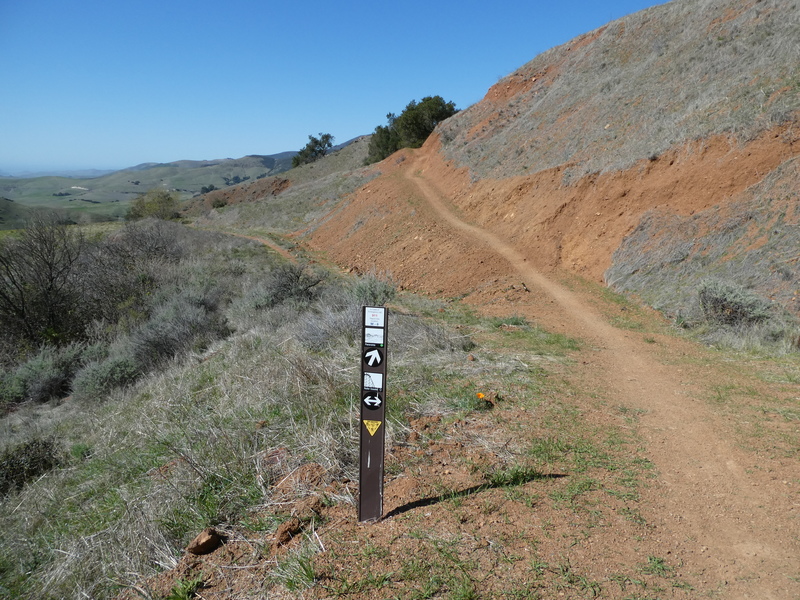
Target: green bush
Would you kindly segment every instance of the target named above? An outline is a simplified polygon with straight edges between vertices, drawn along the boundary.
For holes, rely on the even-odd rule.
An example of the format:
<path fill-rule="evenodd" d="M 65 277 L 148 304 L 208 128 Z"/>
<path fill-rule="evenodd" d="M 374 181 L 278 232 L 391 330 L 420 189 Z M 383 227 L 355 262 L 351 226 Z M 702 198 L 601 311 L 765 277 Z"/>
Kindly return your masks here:
<path fill-rule="evenodd" d="M 709 280 L 702 283 L 698 292 L 698 296 L 703 315 L 708 322 L 726 325 L 750 325 L 765 321 L 770 318 L 770 304 L 760 297 L 736 285 L 716 280 Z"/>
<path fill-rule="evenodd" d="M 357 279 L 353 287 L 353 295 L 357 304 L 371 306 L 382 306 L 387 302 L 393 299 L 397 292 L 396 286 L 390 275 L 384 274 L 376 274 L 370 273 Z"/>
<path fill-rule="evenodd" d="M 73 383 L 74 394 L 81 398 L 101 396 L 116 388 L 129 385 L 145 374 L 155 369 L 184 352 L 202 349 L 215 340 L 227 336 L 230 332 L 225 319 L 219 309 L 220 300 L 213 291 L 175 290 L 165 292 L 166 300 L 154 310 L 152 316 L 129 334 L 119 339 L 108 357 L 90 363 L 77 374 Z"/>
<path fill-rule="evenodd" d="M 123 387 L 132 383 L 141 375 L 141 369 L 132 356 L 114 355 L 102 360 L 89 363 L 76 375 L 72 385 L 74 395 L 78 398 L 95 398 L 103 396 L 117 387 Z"/>
<path fill-rule="evenodd" d="M 364 162 L 367 165 L 380 161 L 391 155 L 399 150 L 403 147 L 401 141 L 399 134 L 393 126 L 394 114 L 388 114 L 387 117 L 390 123 L 386 126 L 377 126 L 372 135 L 368 149 L 368 154 Z"/>
<path fill-rule="evenodd" d="M 188 292 L 182 292 L 170 299 L 156 310 L 149 320 L 132 333 L 128 342 L 133 359 L 147 371 L 188 350 L 205 348 L 209 343 L 230 333 L 224 318 L 217 310 L 216 302 L 208 295 L 194 295 Z"/>
<path fill-rule="evenodd" d="M 7 407 L 27 401 L 46 402 L 55 398 L 63 398 L 69 394 L 73 377 L 84 364 L 86 347 L 82 344 L 74 343 L 62 348 L 46 346 L 35 356 L 12 371 L 0 377 L 0 404 Z"/>
<path fill-rule="evenodd" d="M 14 371 L 0 374 L 0 414 L 9 410 L 15 405 L 24 401 L 25 393 L 25 385 L 21 378 L 17 377 Z"/>
<path fill-rule="evenodd" d="M 35 438 L 7 449 L 0 456 L 0 496 L 4 496 L 12 492 L 20 490 L 27 482 L 59 466 L 62 462 L 60 446 L 54 438 Z"/>
<path fill-rule="evenodd" d="M 358 278 L 350 285 L 337 280 L 326 286 L 324 292 L 319 295 L 313 318 L 305 320 L 298 334 L 298 339 L 306 348 L 318 351 L 337 343 L 354 343 L 362 324 L 362 307 L 366 305 L 373 306 L 381 306 L 396 296 L 396 287 L 389 276 L 373 273 Z"/>
<path fill-rule="evenodd" d="M 391 113 L 387 115 L 388 126 L 378 126 L 373 133 L 368 150 L 368 155 L 364 163 L 369 164 L 382 160 L 402 148 L 420 148 L 439 123 L 459 112 L 453 102 L 447 102 L 440 96 L 424 97 L 419 103 L 412 100 L 398 117 Z"/>
<path fill-rule="evenodd" d="M 145 193 L 140 195 L 133 199 L 125 219 L 130 221 L 149 217 L 166 220 L 174 219 L 179 217 L 179 196 L 166 190 L 158 189 L 152 189 Z"/>

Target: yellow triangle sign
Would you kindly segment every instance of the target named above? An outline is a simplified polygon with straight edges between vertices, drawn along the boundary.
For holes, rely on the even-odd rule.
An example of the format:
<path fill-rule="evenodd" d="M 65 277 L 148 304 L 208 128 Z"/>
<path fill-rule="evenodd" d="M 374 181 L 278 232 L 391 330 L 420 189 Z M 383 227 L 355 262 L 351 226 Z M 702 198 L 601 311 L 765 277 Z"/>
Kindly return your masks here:
<path fill-rule="evenodd" d="M 374 436 L 374 435 L 380 426 L 382 422 L 380 421 L 368 420 L 364 420 L 363 422 L 369 432 L 370 436 Z"/>

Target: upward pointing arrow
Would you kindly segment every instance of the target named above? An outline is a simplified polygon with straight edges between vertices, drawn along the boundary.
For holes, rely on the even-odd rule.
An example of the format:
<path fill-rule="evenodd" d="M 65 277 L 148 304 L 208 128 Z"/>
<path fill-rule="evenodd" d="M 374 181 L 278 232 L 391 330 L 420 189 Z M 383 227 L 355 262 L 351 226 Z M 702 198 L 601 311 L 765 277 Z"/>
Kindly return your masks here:
<path fill-rule="evenodd" d="M 382 360 L 381 353 L 376 348 L 365 353 L 365 359 L 369 366 L 373 367 L 380 364 Z"/>

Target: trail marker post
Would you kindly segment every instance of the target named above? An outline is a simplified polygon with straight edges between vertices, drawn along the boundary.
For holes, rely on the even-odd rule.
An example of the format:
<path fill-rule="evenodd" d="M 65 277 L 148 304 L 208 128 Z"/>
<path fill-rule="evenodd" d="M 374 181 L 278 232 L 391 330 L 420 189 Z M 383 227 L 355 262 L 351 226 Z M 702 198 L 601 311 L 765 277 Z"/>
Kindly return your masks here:
<path fill-rule="evenodd" d="M 361 368 L 360 414 L 360 451 L 359 522 L 379 520 L 382 516 L 383 508 L 383 487 L 385 444 L 386 361 L 387 355 L 388 310 L 384 307 L 374 307 L 364 306 L 363 313 Z"/>

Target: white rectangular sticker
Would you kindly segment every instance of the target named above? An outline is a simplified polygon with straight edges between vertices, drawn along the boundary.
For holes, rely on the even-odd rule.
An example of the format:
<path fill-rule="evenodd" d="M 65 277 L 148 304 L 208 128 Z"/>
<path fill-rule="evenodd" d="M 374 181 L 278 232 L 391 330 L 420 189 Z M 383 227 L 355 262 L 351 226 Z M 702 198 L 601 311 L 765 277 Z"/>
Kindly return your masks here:
<path fill-rule="evenodd" d="M 365 326 L 370 327 L 385 327 L 385 308 L 373 307 L 366 307 L 366 311 Z"/>
<path fill-rule="evenodd" d="M 370 328 L 365 327 L 364 344 L 383 345 L 384 343 L 384 329 Z"/>
<path fill-rule="evenodd" d="M 363 386 L 365 390 L 374 390 L 383 391 L 383 375 L 379 373 L 364 373 L 364 386 Z"/>

